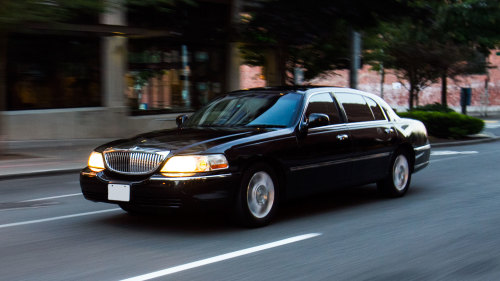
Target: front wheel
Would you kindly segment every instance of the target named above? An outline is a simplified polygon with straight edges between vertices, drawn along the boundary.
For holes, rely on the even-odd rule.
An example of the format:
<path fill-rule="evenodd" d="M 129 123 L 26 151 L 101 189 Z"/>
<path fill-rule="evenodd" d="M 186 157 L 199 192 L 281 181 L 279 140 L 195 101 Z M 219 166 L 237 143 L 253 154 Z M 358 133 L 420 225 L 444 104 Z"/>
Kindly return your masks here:
<path fill-rule="evenodd" d="M 408 158 L 407 154 L 400 152 L 396 152 L 395 156 L 392 160 L 389 175 L 383 180 L 377 183 L 378 190 L 384 195 L 390 197 L 401 197 L 406 193 L 409 188 L 411 180 L 411 167 Z"/>
<path fill-rule="evenodd" d="M 277 179 L 273 170 L 269 165 L 262 163 L 258 163 L 247 169 L 244 173 L 236 201 L 236 218 L 240 224 L 252 227 L 256 227 L 266 225 L 270 222 L 276 211 L 278 203 L 279 188 Z"/>

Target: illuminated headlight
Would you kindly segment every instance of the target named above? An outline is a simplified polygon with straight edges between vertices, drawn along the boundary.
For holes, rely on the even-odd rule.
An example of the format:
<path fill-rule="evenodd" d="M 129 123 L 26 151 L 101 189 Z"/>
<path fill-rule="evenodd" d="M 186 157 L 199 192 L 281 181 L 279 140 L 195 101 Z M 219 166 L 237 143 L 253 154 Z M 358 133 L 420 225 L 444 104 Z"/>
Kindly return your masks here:
<path fill-rule="evenodd" d="M 104 165 L 103 156 L 102 154 L 94 151 L 95 152 L 92 152 L 88 160 L 88 166 L 91 170 L 95 172 L 99 172 L 105 169 Z"/>
<path fill-rule="evenodd" d="M 227 160 L 225 156 L 221 154 L 216 154 L 212 155 L 206 155 L 184 156 L 175 156 L 169 159 L 165 164 L 161 170 L 162 173 L 165 173 L 169 176 L 188 176 L 194 173 L 211 171 L 225 169 L 229 167 Z"/>

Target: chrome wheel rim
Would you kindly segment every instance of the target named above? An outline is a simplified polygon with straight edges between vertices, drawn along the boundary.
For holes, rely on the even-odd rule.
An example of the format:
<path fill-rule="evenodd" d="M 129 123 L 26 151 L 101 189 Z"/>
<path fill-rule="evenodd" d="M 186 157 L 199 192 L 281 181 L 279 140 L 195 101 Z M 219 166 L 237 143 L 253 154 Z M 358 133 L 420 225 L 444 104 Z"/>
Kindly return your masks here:
<path fill-rule="evenodd" d="M 264 171 L 260 171 L 253 174 L 248 184 L 247 191 L 247 204 L 250 212 L 254 217 L 259 218 L 263 218 L 267 216 L 270 212 L 274 204 L 275 192 L 274 184 L 272 179 L 270 175 Z"/>
<path fill-rule="evenodd" d="M 404 155 L 398 155 L 394 162 L 393 171 L 393 183 L 395 187 L 398 191 L 403 191 L 405 188 L 407 184 L 409 176 L 409 167 L 407 159 Z"/>

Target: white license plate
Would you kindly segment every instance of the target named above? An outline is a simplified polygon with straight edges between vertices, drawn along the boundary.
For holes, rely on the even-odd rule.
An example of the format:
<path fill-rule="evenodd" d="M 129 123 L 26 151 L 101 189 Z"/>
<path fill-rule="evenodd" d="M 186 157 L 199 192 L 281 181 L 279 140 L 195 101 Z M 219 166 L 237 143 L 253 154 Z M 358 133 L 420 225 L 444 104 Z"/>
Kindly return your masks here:
<path fill-rule="evenodd" d="M 130 185 L 116 184 L 108 184 L 108 200 L 119 201 L 129 202 L 130 200 Z"/>

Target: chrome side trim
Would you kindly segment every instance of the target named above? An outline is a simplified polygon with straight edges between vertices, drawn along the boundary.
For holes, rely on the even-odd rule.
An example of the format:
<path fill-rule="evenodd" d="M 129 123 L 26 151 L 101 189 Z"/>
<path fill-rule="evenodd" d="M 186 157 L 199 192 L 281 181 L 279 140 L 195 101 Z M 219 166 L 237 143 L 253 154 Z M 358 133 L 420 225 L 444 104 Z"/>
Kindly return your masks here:
<path fill-rule="evenodd" d="M 197 180 L 209 179 L 220 178 L 224 178 L 232 176 L 232 174 L 222 174 L 218 175 L 213 175 L 201 176 L 181 177 L 170 177 L 154 176 L 150 178 L 150 180 L 159 181 L 178 181 Z"/>
<path fill-rule="evenodd" d="M 290 170 L 292 172 L 308 169 L 322 167 L 333 165 L 343 164 L 349 162 L 353 162 L 367 160 L 375 159 L 390 156 L 391 152 L 383 152 L 385 153 L 381 153 L 365 156 L 353 158 L 348 158 L 340 160 L 321 162 L 321 163 L 305 165 L 301 166 L 291 167 Z"/>
<path fill-rule="evenodd" d="M 425 166 L 429 164 L 431 162 L 427 161 L 420 164 L 416 165 L 415 165 L 414 169 L 416 170 L 422 167 L 423 166 Z"/>
<path fill-rule="evenodd" d="M 414 148 L 415 151 L 418 151 L 431 149 L 431 145 L 429 144 L 426 145 Z"/>

